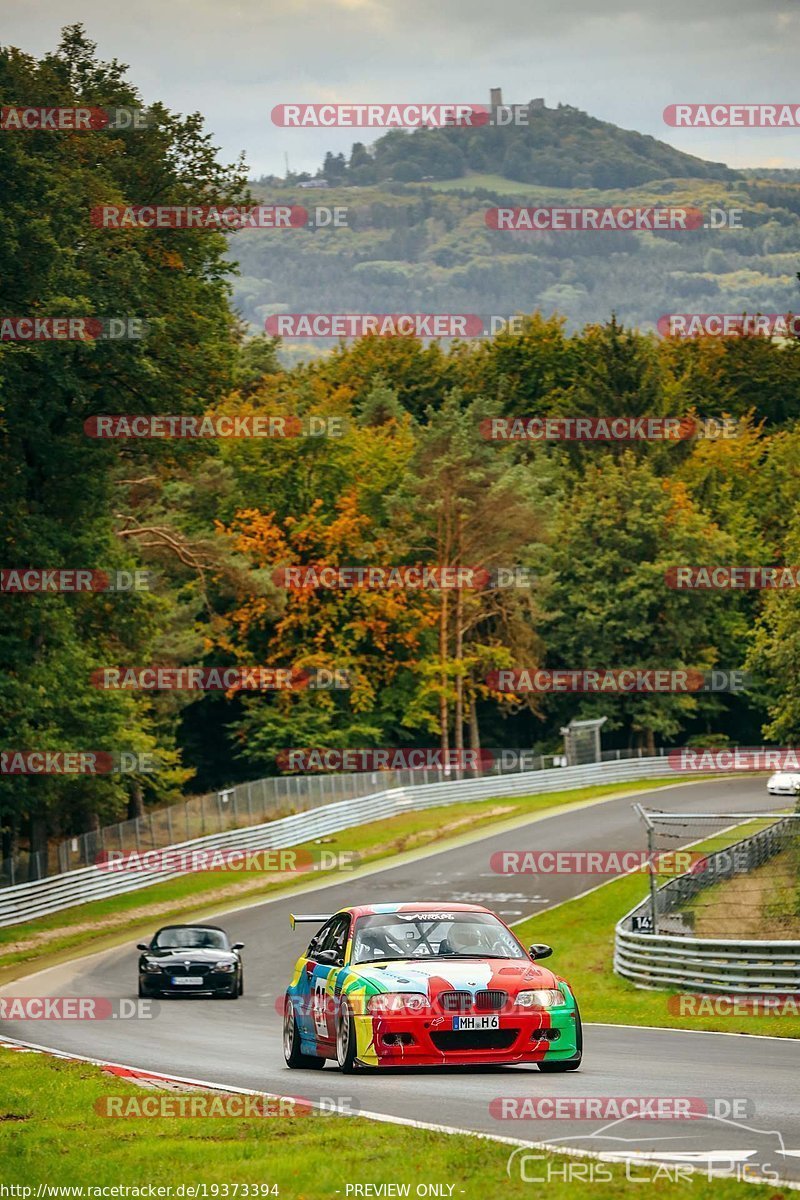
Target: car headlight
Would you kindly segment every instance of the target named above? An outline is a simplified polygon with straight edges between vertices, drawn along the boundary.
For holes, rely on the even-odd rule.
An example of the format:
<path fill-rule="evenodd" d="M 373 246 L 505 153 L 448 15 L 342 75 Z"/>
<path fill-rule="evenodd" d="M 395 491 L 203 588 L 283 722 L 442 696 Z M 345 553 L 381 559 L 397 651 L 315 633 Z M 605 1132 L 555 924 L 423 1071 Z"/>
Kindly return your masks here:
<path fill-rule="evenodd" d="M 236 963 L 220 963 L 216 965 L 215 970 L 218 972 L 227 973 L 231 973 L 235 971 L 236 967 Z"/>
<path fill-rule="evenodd" d="M 516 998 L 516 1003 L 519 1007 L 528 1008 L 549 1008 L 564 1003 L 564 997 L 559 989 L 537 989 L 535 990 L 527 990 L 519 992 Z"/>
<path fill-rule="evenodd" d="M 368 1002 L 367 1009 L 370 1014 L 377 1015 L 415 1015 L 429 1011 L 430 1005 L 427 996 L 421 993 L 390 993 L 373 996 Z"/>
<path fill-rule="evenodd" d="M 148 973 L 163 973 L 163 968 L 158 964 L 154 962 L 145 962 L 143 969 Z"/>

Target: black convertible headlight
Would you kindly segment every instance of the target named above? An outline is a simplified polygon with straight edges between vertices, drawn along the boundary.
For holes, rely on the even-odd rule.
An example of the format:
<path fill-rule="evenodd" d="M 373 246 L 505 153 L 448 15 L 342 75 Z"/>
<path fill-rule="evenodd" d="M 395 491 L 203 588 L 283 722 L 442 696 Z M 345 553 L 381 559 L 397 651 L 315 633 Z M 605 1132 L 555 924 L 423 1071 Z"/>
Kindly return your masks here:
<path fill-rule="evenodd" d="M 144 970 L 148 973 L 163 973 L 163 968 L 156 963 L 152 962 L 145 962 L 144 966 Z"/>
<path fill-rule="evenodd" d="M 220 963 L 216 965 L 215 969 L 217 972 L 230 973 L 234 972 L 236 968 L 236 963 Z"/>

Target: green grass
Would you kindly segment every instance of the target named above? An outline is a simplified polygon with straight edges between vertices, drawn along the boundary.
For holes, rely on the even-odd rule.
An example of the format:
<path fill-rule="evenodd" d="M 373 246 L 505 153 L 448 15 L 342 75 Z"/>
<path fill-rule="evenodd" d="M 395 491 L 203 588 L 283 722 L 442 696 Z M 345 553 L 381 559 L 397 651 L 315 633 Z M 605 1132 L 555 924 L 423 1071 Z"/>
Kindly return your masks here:
<path fill-rule="evenodd" d="M 648 880 L 644 873 L 638 872 L 606 884 L 581 898 L 567 902 L 516 925 L 514 931 L 526 945 L 536 941 L 552 945 L 555 953 L 546 964 L 570 982 L 576 993 L 584 1020 L 609 1023 L 788 1037 L 800 1037 L 800 1016 L 677 1015 L 669 1012 L 668 999 L 680 990 L 649 991 L 637 987 L 613 973 L 614 926 L 624 915 L 648 894 Z M 705 840 L 698 848 L 708 851 L 730 844 L 753 832 L 753 826 L 747 824 L 734 831 Z"/>
<path fill-rule="evenodd" d="M 0 929 L 0 983 L 26 972 L 30 966 L 42 967 L 67 957 L 70 951 L 102 949 L 177 918 L 186 919 L 241 906 L 253 899 L 312 881 L 334 877 L 333 871 L 283 875 L 215 871 L 192 873 L 128 893 L 85 904 L 22 924 Z M 674 785 L 674 778 L 618 784 L 610 784 L 533 796 L 492 799 L 406 813 L 340 832 L 325 839 L 324 846 L 309 841 L 300 848 L 317 854 L 321 849 L 354 852 L 363 866 L 403 852 L 437 844 L 457 844 L 458 838 L 489 826 L 518 822 L 552 809 L 636 790 Z M 244 883 L 248 890 L 231 895 L 228 889 Z M 447 828 L 463 821 L 460 829 Z"/>
<path fill-rule="evenodd" d="M 103 1117 L 94 1106 L 109 1094 L 142 1100 L 164 1095 L 110 1076 L 90 1065 L 0 1049 L 0 1155 L 3 1161 L 3 1184 L 36 1188 L 39 1183 L 65 1187 L 168 1186 L 174 1191 L 179 1184 L 206 1184 L 208 1197 L 234 1197 L 233 1185 L 277 1185 L 284 1200 L 316 1200 L 345 1194 L 347 1183 L 409 1184 L 412 1197 L 419 1182 L 453 1185 L 452 1197 L 480 1200 L 498 1195 L 514 1200 L 539 1196 L 529 1183 L 505 1174 L 511 1147 L 487 1140 L 378 1123 L 357 1117 L 309 1116 L 299 1118 Z M 648 1195 L 664 1200 L 682 1200 L 689 1185 L 694 1200 L 737 1200 L 745 1195 L 743 1185 L 727 1180 L 709 1181 L 698 1176 L 692 1184 L 652 1181 Z M 592 1185 L 595 1199 L 640 1197 L 642 1185 L 626 1181 L 623 1164 L 606 1164 L 614 1179 Z M 573 1200 L 576 1184 L 556 1177 L 546 1190 L 551 1200 Z M 552 1154 L 548 1161 L 562 1170 L 569 1160 Z M 540 1175 L 549 1168 L 547 1162 L 532 1165 Z M 342 1088 L 338 1076 L 332 1091 Z M 649 1169 L 637 1167 L 637 1176 Z"/>
<path fill-rule="evenodd" d="M 758 205 L 748 196 L 742 195 L 738 181 L 729 182 L 706 179 L 678 179 L 648 181 L 637 187 L 622 189 L 576 188 L 547 186 L 510 180 L 496 174 L 473 173 L 459 178 L 432 181 L 410 185 L 441 192 L 469 192 L 480 187 L 502 196 L 528 197 L 531 204 L 556 204 L 612 205 L 651 204 L 688 205 L 704 209 L 712 205 L 722 207 L 729 206 L 753 209 Z"/>

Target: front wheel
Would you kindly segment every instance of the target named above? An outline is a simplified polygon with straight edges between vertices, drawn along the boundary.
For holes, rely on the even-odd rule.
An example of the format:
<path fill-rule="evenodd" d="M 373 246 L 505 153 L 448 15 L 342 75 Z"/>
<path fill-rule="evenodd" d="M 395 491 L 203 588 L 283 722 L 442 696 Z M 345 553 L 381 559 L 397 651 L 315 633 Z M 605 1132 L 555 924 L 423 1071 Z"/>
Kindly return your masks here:
<path fill-rule="evenodd" d="M 285 1061 L 290 1069 L 320 1069 L 324 1067 L 325 1059 L 303 1053 L 300 1048 L 300 1037 L 292 1003 L 287 996 L 285 1003 L 283 1034 L 283 1044 Z"/>
<path fill-rule="evenodd" d="M 344 999 L 340 1006 L 336 1024 L 336 1048 L 337 1062 L 341 1073 L 352 1073 L 356 1065 L 356 1034 L 353 1013 L 348 1003 Z"/>

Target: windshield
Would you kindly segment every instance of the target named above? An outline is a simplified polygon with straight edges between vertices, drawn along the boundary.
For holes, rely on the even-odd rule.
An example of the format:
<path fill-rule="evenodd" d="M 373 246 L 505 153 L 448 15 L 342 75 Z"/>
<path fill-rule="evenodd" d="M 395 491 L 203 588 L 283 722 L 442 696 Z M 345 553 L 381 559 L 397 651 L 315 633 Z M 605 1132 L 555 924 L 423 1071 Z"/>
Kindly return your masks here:
<path fill-rule="evenodd" d="M 227 937 L 222 931 L 204 928 L 168 928 L 158 932 L 152 946 L 162 949 L 191 949 L 198 948 L 220 950 L 227 949 Z"/>
<path fill-rule="evenodd" d="M 434 957 L 486 957 L 524 959 L 528 957 L 521 945 L 497 918 L 488 913 L 457 912 L 409 913 L 375 914 L 359 918 L 356 925 L 352 962 L 363 963 L 383 960 Z"/>

